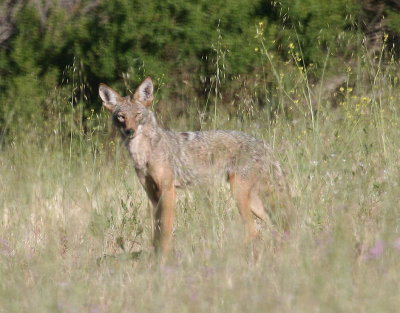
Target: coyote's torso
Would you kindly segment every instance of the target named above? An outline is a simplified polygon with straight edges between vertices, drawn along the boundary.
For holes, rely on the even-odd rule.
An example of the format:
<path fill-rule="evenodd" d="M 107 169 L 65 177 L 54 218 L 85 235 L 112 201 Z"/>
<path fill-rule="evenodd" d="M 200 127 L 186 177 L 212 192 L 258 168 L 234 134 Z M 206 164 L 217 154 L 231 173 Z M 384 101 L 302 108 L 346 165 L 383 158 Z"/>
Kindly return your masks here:
<path fill-rule="evenodd" d="M 175 188 L 182 188 L 190 185 L 207 184 L 217 176 L 222 176 L 227 178 L 230 184 L 232 193 L 238 205 L 240 213 L 245 223 L 246 234 L 247 238 L 253 238 L 257 233 L 251 213 L 264 220 L 269 220 L 259 193 L 267 194 L 270 198 L 271 207 L 276 194 L 288 194 L 283 172 L 279 163 L 273 159 L 270 147 L 265 143 L 242 132 L 218 130 L 212 131 L 179 132 L 163 130 L 158 124 L 154 114 L 150 109 L 153 98 L 153 84 L 150 78 L 146 78 L 132 96 L 122 97 L 114 90 L 102 83 L 98 89 L 105 108 L 111 112 L 114 123 L 120 130 L 131 157 L 139 179 L 149 197 L 152 207 L 156 209 L 154 217 L 154 245 L 156 249 L 161 248 L 165 254 L 168 249 L 171 236 Z"/>
<path fill-rule="evenodd" d="M 174 187 L 181 188 L 188 186 L 208 183 L 212 179 L 222 176 L 228 178 L 230 173 L 238 173 L 244 177 L 252 175 L 266 176 L 267 170 L 268 159 L 271 166 L 275 166 L 275 172 L 280 170 L 279 164 L 271 159 L 271 154 L 268 145 L 242 132 L 218 130 L 214 131 L 204 131 L 184 132 L 166 131 L 160 128 L 153 117 L 150 123 L 142 128 L 141 133 L 131 140 L 127 140 L 126 144 L 134 164 L 135 168 L 139 175 L 146 175 L 151 164 L 161 162 L 172 170 L 174 178 Z"/>

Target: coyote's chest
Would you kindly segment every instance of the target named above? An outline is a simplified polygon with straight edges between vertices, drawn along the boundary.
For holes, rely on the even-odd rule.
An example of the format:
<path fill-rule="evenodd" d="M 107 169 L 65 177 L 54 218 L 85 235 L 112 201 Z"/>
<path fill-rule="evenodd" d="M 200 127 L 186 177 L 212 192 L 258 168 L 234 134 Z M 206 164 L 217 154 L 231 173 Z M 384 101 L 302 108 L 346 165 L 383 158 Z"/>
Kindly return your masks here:
<path fill-rule="evenodd" d="M 151 155 L 151 148 L 150 144 L 146 138 L 141 134 L 139 134 L 139 135 L 130 140 L 127 146 L 130 155 L 133 161 L 135 168 L 145 173 L 146 171 L 148 162 Z"/>

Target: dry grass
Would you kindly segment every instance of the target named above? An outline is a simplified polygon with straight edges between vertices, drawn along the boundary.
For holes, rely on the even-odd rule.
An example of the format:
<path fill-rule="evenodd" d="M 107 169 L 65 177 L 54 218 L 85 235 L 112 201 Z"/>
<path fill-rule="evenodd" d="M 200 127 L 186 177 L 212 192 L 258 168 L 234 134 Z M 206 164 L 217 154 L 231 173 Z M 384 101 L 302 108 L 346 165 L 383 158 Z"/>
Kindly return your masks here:
<path fill-rule="evenodd" d="M 286 169 L 299 217 L 288 236 L 260 224 L 262 238 L 251 247 L 242 245 L 243 231 L 239 215 L 225 185 L 221 185 L 213 191 L 201 190 L 179 192 L 174 226 L 173 249 L 169 260 L 161 265 L 153 255 L 150 240 L 150 226 L 146 198 L 123 147 L 102 137 L 109 131 L 102 126 L 98 132 L 66 139 L 55 133 L 45 140 L 34 139 L 28 134 L 4 147 L 0 156 L 0 312 L 265 312 L 396 312 L 400 306 L 399 289 L 400 234 L 398 229 L 400 213 L 398 194 L 400 174 L 398 169 L 400 141 L 398 106 L 400 96 L 397 71 L 370 68 L 364 76 L 360 74 L 349 77 L 341 93 L 343 97 L 337 110 L 325 109 L 321 106 L 316 114 L 301 109 L 302 99 L 307 99 L 308 81 L 298 84 L 291 103 L 282 91 L 280 100 L 294 113 L 292 122 L 278 115 L 274 123 L 269 123 L 268 112 L 260 111 L 257 118 L 241 121 L 224 119 L 224 115 L 213 109 L 207 127 L 239 128 L 271 143 L 276 154 Z M 186 121 L 177 121 L 175 125 L 184 125 Z"/>

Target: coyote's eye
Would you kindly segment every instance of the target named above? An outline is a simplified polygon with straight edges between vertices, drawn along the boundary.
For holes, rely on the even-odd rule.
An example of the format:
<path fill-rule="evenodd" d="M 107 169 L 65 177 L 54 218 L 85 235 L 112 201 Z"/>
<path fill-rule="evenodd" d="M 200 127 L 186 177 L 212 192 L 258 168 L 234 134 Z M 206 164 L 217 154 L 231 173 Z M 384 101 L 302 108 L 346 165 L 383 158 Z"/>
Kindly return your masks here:
<path fill-rule="evenodd" d="M 117 115 L 117 120 L 122 123 L 126 120 L 125 119 L 124 115 L 120 114 Z"/>

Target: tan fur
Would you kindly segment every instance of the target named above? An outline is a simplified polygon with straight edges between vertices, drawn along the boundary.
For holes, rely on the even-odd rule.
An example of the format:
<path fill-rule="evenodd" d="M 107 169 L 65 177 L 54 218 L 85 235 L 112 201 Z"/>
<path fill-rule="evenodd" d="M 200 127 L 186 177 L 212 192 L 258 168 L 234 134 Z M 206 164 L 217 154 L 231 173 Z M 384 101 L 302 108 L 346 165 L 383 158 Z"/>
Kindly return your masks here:
<path fill-rule="evenodd" d="M 101 83 L 98 90 L 106 109 L 112 112 L 114 124 L 120 129 L 133 162 L 138 177 L 150 200 L 150 205 L 153 211 L 153 243 L 156 250 L 166 255 L 170 245 L 173 221 L 173 212 L 175 197 L 175 189 L 197 184 L 206 184 L 217 175 L 223 175 L 228 178 L 233 196 L 237 204 L 245 226 L 246 239 L 250 240 L 256 236 L 257 232 L 252 214 L 265 221 L 270 221 L 260 196 L 265 193 L 271 200 L 271 208 L 275 208 L 275 201 L 283 201 L 285 206 L 289 206 L 288 190 L 282 169 L 279 163 L 273 159 L 270 147 L 265 143 L 239 131 L 225 131 L 183 132 L 167 131 L 158 126 L 153 112 L 149 110 L 153 97 L 153 84 L 149 76 L 141 84 L 132 96 L 122 97 L 114 90 Z M 286 212 L 286 217 L 290 217 L 290 212 Z"/>

